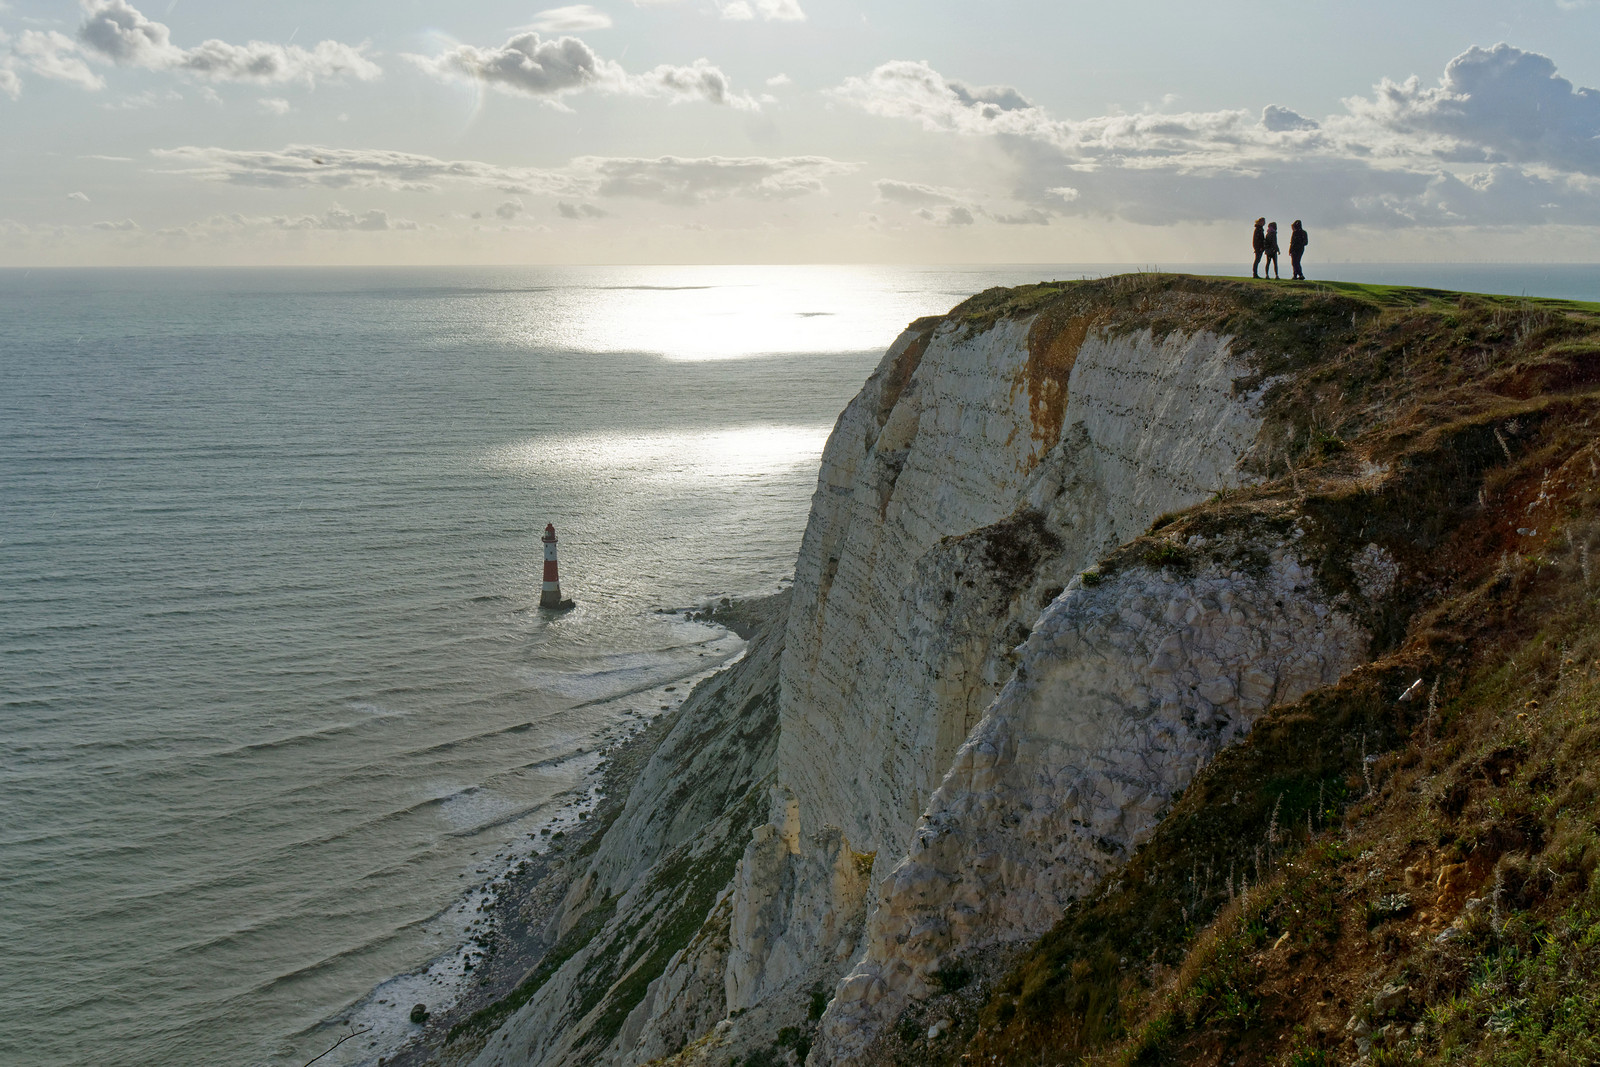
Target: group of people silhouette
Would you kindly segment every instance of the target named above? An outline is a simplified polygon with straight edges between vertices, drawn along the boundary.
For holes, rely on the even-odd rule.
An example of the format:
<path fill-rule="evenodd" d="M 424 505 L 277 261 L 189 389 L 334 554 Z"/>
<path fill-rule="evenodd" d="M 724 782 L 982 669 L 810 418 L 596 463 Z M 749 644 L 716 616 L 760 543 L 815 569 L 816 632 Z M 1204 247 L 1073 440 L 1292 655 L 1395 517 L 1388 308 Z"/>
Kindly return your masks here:
<path fill-rule="evenodd" d="M 1266 276 L 1281 278 L 1278 266 L 1278 259 L 1280 252 L 1276 222 L 1269 222 L 1263 216 L 1254 223 L 1253 246 L 1255 255 L 1251 276 L 1260 279 L 1264 257 L 1266 264 Z M 1292 280 L 1304 280 L 1301 261 L 1309 240 L 1300 220 L 1295 220 L 1291 225 L 1289 248 L 1292 270 Z"/>

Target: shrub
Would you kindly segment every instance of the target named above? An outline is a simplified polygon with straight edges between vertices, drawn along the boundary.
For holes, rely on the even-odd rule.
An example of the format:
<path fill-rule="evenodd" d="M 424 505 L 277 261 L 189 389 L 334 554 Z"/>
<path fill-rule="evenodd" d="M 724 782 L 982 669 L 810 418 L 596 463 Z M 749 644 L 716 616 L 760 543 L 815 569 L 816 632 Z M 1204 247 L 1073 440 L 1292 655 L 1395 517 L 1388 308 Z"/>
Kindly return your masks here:
<path fill-rule="evenodd" d="M 1153 568 L 1167 568 L 1182 569 L 1187 563 L 1187 557 L 1180 547 L 1170 542 L 1160 542 L 1146 550 L 1143 556 L 1143 563 Z"/>

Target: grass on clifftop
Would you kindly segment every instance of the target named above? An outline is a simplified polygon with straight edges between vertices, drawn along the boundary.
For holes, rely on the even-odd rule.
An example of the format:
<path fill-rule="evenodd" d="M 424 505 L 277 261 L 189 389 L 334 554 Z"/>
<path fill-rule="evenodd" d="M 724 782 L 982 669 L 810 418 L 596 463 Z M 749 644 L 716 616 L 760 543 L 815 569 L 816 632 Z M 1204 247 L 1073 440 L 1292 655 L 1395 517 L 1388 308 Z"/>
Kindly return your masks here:
<path fill-rule="evenodd" d="M 1035 314 L 1063 295 L 1079 291 L 1093 291 L 1101 295 L 1158 291 L 1176 286 L 1197 286 L 1211 292 L 1229 292 L 1250 306 L 1273 301 L 1284 295 L 1295 301 L 1314 294 L 1341 296 L 1374 308 L 1419 307 L 1457 305 L 1465 299 L 1512 307 L 1525 306 L 1545 309 L 1600 314 L 1600 302 L 1471 293 L 1422 287 L 1336 281 L 1283 282 L 1227 276 L 1211 276 L 1160 272 L 1118 275 L 1106 278 L 1042 282 L 1013 287 L 995 287 L 974 295 L 954 308 L 944 319 L 977 329 L 987 328 L 1003 318 L 1019 318 Z"/>
<path fill-rule="evenodd" d="M 1256 347 L 1257 374 L 1288 374 L 1266 396 L 1267 427 L 1250 462 L 1266 481 L 1162 520 L 1094 569 L 1102 578 L 1133 562 L 1180 566 L 1187 537 L 1249 527 L 1299 525 L 1321 580 L 1336 592 L 1350 586 L 1349 550 L 1376 542 L 1402 563 L 1402 587 L 1368 623 L 1375 662 L 1269 716 L 1205 769 L 1129 864 L 984 985 L 915 1005 L 880 1047 L 883 1064 L 1231 1064 L 1440 1063 L 1574 1064 L 1600 1062 L 1600 606 L 1600 365 L 1600 306 L 1336 283 L 1297 285 L 1145 275 L 981 294 L 952 313 L 972 326 L 1002 315 L 1079 313 L 1096 299 L 1115 303 L 1115 329 L 1215 329 Z M 941 1017 L 953 1022 L 945 1037 L 925 1036 Z"/>

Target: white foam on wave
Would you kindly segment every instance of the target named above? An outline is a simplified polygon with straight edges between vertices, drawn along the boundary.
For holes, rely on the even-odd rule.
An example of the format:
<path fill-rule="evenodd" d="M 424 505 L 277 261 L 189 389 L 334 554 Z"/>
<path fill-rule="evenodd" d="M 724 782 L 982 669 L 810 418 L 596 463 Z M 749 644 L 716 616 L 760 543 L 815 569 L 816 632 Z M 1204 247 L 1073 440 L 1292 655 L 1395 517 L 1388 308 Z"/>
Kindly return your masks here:
<path fill-rule="evenodd" d="M 674 637 L 685 638 L 684 643 L 666 648 L 620 653 L 596 657 L 577 670 L 528 667 L 516 671 L 517 677 L 528 686 L 585 703 L 615 700 L 658 686 L 680 681 L 705 669 L 707 658 L 719 663 L 738 653 L 744 643 L 736 635 L 697 623 L 678 621 L 670 627 Z M 702 634 L 705 639 L 693 640 Z"/>

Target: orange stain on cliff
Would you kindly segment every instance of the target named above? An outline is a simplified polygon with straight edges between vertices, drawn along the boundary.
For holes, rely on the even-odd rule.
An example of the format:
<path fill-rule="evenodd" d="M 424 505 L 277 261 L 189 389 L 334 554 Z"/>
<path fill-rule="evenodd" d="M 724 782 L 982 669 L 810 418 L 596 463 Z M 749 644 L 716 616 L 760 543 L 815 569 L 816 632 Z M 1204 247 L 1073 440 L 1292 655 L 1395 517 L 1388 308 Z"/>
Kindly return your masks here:
<path fill-rule="evenodd" d="M 944 321 L 942 317 L 929 317 L 915 320 L 907 329 L 921 331 L 894 360 L 884 377 L 875 414 L 880 428 L 885 424 L 891 412 L 916 370 L 932 338 L 935 328 Z"/>
<path fill-rule="evenodd" d="M 1036 444 L 1035 461 L 1060 439 L 1068 396 L 1068 381 L 1079 351 L 1095 321 L 1094 316 L 1082 315 L 1061 319 L 1047 312 L 1040 315 L 1030 329 L 1028 340 L 1028 359 L 1024 369 L 1033 439 Z"/>

